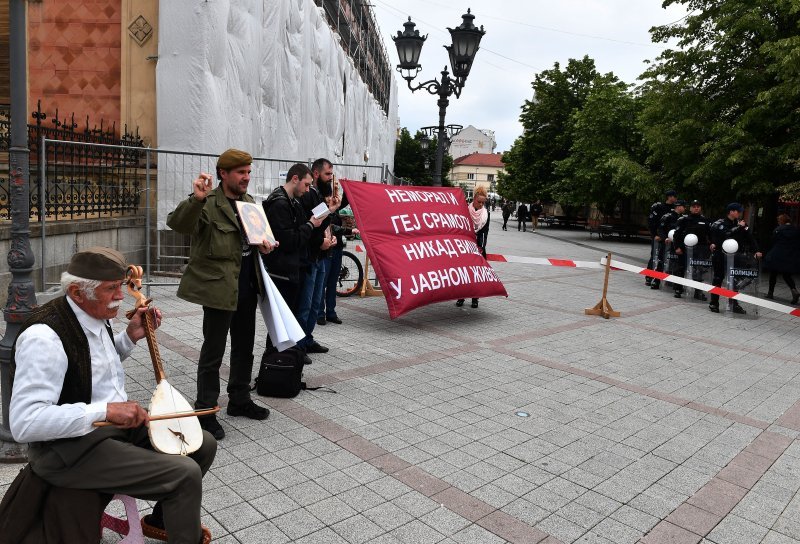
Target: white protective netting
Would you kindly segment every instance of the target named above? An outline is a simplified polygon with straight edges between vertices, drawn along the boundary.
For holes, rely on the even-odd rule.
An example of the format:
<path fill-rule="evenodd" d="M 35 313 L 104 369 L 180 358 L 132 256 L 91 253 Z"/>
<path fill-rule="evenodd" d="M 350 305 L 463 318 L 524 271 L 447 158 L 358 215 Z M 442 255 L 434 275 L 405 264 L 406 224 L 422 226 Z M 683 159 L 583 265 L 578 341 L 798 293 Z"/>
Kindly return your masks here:
<path fill-rule="evenodd" d="M 158 144 L 160 149 L 218 154 L 230 147 L 242 148 L 257 157 L 303 162 L 323 156 L 335 163 L 363 165 L 365 150 L 369 155 L 369 165 L 387 164 L 392 170 L 397 126 L 397 85 L 393 78 L 388 116 L 369 92 L 351 61 L 339 44 L 339 38 L 326 23 L 323 12 L 310 0 L 180 0 L 159 3 L 159 55 L 157 71 Z M 176 168 L 159 160 L 158 193 L 158 230 L 165 229 L 166 216 L 189 192 L 194 175 Z M 282 165 L 265 174 L 266 183 L 251 184 L 250 192 L 260 200 L 279 184 L 278 171 L 287 169 Z M 360 179 L 364 167 L 337 167 L 337 176 Z M 378 181 L 374 169 L 368 174 L 369 181 Z"/>

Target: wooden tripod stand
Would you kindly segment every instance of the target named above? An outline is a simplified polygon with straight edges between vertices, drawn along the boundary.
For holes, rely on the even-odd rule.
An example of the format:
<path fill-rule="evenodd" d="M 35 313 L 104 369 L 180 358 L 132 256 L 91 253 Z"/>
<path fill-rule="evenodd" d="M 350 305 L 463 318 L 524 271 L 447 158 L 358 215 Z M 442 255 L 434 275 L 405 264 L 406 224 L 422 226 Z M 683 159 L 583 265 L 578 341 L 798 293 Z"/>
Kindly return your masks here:
<path fill-rule="evenodd" d="M 369 272 L 370 262 L 369 257 L 367 254 L 365 257 L 365 261 L 364 278 L 359 295 L 360 297 L 371 296 L 383 296 L 382 289 L 376 289 L 372 284 L 369 279 Z"/>
<path fill-rule="evenodd" d="M 601 300 L 594 307 L 585 309 L 585 315 L 599 315 L 606 319 L 613 317 L 619 317 L 621 314 L 613 309 L 607 299 L 607 293 L 609 277 L 611 265 L 611 254 L 610 251 L 607 255 L 605 269 L 603 290 Z"/>

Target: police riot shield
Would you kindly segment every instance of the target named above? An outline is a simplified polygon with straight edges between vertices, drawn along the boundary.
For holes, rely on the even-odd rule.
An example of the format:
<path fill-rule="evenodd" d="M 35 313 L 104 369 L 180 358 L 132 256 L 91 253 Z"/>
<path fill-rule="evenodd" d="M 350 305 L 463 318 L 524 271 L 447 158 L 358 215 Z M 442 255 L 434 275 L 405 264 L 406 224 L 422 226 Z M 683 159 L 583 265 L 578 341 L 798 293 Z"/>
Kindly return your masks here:
<path fill-rule="evenodd" d="M 674 275 L 679 270 L 679 256 L 675 252 L 675 244 L 670 240 L 665 243 L 664 256 L 663 271 L 668 274 Z M 666 282 L 666 285 L 670 286 L 674 285 L 670 282 Z"/>
<path fill-rule="evenodd" d="M 752 251 L 740 251 L 733 255 L 728 255 L 726 261 L 726 275 L 725 284 L 727 288 L 737 292 L 757 297 L 759 296 L 760 261 L 755 256 Z M 759 314 L 759 307 L 751 304 L 742 303 L 729 299 L 726 306 L 727 314 L 738 317 L 757 318 Z M 736 310 L 737 305 L 744 309 L 746 313 Z"/>
<path fill-rule="evenodd" d="M 704 244 L 691 247 L 687 246 L 686 251 L 687 259 L 684 277 L 702 283 L 711 284 L 713 277 L 713 269 L 710 248 Z M 693 289 L 691 300 L 703 302 L 707 301 L 707 295 L 704 291 L 697 289 Z"/>
<path fill-rule="evenodd" d="M 659 252 L 660 242 L 654 238 L 652 239 L 651 254 L 651 258 L 650 263 L 652 267 L 652 270 L 658 270 L 659 266 Z"/>

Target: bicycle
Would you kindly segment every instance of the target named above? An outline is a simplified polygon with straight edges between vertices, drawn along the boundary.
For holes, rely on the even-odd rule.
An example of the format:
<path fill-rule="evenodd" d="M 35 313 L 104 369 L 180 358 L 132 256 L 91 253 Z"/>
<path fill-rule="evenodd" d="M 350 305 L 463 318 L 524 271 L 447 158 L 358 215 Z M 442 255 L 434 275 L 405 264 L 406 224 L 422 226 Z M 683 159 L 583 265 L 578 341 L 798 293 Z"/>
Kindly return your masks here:
<path fill-rule="evenodd" d="M 364 276 L 363 267 L 357 256 L 346 250 L 342 252 L 342 265 L 337 282 L 337 296 L 342 297 L 348 297 L 360 290 L 362 285 Z"/>

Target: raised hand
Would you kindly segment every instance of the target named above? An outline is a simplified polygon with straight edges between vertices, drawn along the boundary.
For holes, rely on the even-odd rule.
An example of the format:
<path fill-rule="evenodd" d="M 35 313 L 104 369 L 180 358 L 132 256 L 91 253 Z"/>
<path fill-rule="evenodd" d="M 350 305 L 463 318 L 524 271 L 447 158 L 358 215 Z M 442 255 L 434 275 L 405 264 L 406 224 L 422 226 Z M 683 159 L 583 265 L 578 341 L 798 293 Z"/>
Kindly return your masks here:
<path fill-rule="evenodd" d="M 213 188 L 213 179 L 211 175 L 207 173 L 201 173 L 193 183 L 193 194 L 196 199 L 201 201 L 206 198 Z"/>

